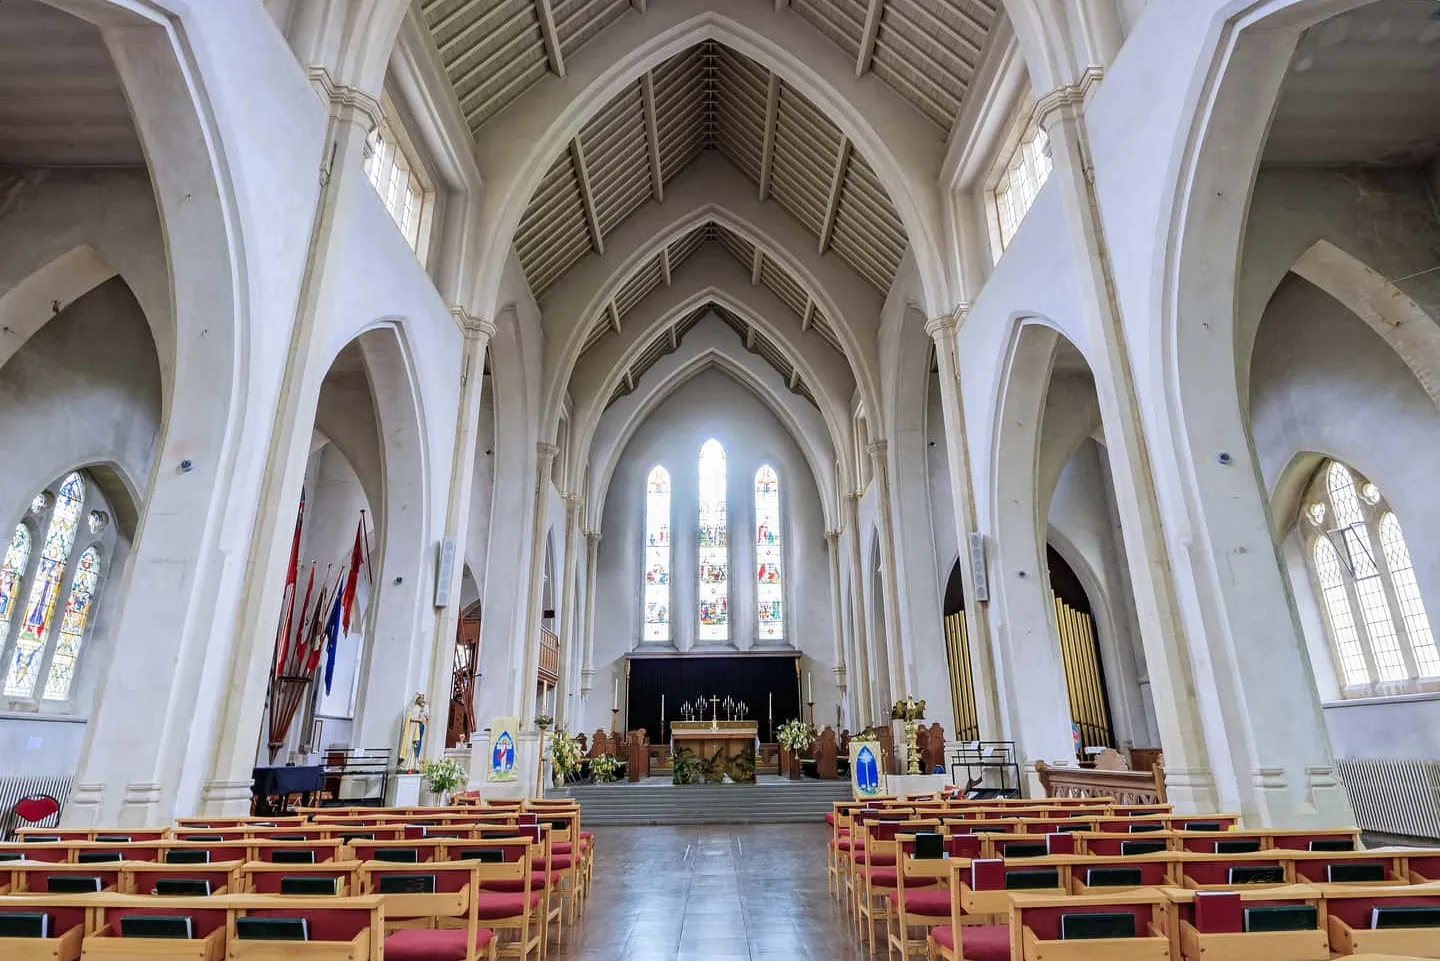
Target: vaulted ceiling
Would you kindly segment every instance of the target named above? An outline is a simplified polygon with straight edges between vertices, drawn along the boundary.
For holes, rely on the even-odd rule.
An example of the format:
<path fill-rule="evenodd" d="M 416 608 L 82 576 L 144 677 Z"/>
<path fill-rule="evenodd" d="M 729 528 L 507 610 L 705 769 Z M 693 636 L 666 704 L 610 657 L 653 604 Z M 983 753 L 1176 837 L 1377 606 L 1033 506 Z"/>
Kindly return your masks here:
<path fill-rule="evenodd" d="M 716 150 L 755 184 L 761 198 L 772 200 L 807 227 L 822 253 L 832 249 L 877 290 L 888 292 L 908 243 L 901 221 L 875 174 L 833 122 L 770 71 L 719 43 L 706 42 L 687 50 L 649 72 L 600 110 L 550 168 L 521 220 L 514 244 L 532 290 L 539 299 L 577 261 L 590 252 L 603 253 L 606 236 L 649 199 L 663 200 L 665 185 L 705 150 Z"/>
<path fill-rule="evenodd" d="M 603 253 L 607 235 L 648 200 L 663 201 L 665 186 L 703 151 L 716 150 L 753 182 L 762 200 L 770 199 L 808 228 L 822 254 L 832 250 L 878 291 L 888 293 L 908 243 L 901 220 L 872 168 L 824 113 L 768 69 L 720 44 L 708 41 L 685 51 L 642 76 L 597 113 L 554 161 L 528 205 L 514 242 L 532 291 L 539 301 L 571 266 L 590 252 Z M 621 17 L 644 17 L 647 0 L 423 0 L 420 5 L 471 131 L 482 138 L 486 124 L 547 75 L 566 77 L 566 61 Z M 948 138 L 996 17 L 999 0 L 775 0 L 854 59 L 856 76 L 872 73 L 931 123 L 937 140 Z"/>

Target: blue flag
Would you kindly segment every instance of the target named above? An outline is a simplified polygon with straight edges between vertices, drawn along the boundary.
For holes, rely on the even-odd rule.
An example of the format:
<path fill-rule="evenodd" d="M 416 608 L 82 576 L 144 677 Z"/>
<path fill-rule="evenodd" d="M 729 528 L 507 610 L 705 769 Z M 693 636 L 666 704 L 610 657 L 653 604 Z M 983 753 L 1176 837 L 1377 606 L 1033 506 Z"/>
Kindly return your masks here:
<path fill-rule="evenodd" d="M 335 599 L 330 613 L 327 620 L 324 632 L 326 639 L 326 659 L 324 675 L 325 692 L 328 696 L 331 691 L 342 612 L 342 591 L 336 591 Z"/>

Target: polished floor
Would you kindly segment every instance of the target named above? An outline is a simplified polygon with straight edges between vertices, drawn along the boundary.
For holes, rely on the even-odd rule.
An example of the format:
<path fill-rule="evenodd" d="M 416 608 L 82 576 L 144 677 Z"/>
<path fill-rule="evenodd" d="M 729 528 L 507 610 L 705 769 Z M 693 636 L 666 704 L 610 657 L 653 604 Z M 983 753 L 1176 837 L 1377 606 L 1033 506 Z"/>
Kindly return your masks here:
<path fill-rule="evenodd" d="M 822 823 L 793 825 L 671 826 L 598 828 L 593 894 L 582 922 L 551 957 L 563 961 L 780 961 L 858 961 L 869 956 L 859 948 L 840 908 L 827 895 L 824 849 L 830 835 Z"/>

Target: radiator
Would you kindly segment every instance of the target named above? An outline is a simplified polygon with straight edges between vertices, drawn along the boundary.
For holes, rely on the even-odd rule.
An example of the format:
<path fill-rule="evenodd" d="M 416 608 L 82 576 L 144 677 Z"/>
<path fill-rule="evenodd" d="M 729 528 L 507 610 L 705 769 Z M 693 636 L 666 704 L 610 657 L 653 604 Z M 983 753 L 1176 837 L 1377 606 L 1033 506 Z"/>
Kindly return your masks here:
<path fill-rule="evenodd" d="M 51 796 L 59 802 L 62 811 L 67 800 L 72 780 L 71 776 L 25 776 L 21 777 L 0 777 L 0 839 L 10 840 L 14 828 L 27 825 L 19 824 L 13 810 L 16 803 L 24 797 L 40 794 Z M 52 826 L 58 825 L 59 813 L 33 826 Z"/>
<path fill-rule="evenodd" d="M 1440 839 L 1440 760 L 1420 759 L 1391 760 L 1360 758 L 1337 759 L 1337 767 L 1355 813 L 1358 827 L 1365 831 L 1422 838 Z"/>

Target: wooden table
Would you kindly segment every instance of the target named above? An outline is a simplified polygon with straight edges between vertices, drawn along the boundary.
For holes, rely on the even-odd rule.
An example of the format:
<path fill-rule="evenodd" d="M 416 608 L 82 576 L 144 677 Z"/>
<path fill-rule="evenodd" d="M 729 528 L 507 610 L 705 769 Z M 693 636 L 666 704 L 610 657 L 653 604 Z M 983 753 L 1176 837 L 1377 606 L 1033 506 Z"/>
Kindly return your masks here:
<path fill-rule="evenodd" d="M 670 731 L 677 761 L 682 752 L 689 752 L 701 761 L 704 768 L 702 783 L 722 783 L 725 776 L 738 783 L 753 783 L 755 779 L 755 749 L 758 731 L 757 721 L 676 721 Z M 675 762 L 675 783 L 679 784 L 680 765 Z"/>

